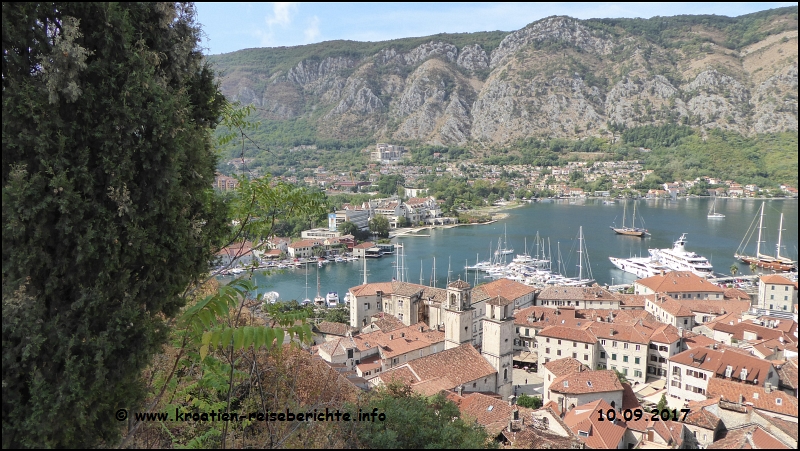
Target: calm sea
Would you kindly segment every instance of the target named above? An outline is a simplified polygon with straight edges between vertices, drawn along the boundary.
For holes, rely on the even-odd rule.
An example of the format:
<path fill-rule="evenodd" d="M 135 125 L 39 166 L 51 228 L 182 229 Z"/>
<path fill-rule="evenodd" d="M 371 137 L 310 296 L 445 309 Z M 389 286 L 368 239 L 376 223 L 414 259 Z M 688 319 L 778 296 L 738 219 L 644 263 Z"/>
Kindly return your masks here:
<path fill-rule="evenodd" d="M 450 280 L 460 277 L 473 284 L 492 281 L 483 277 L 483 273 L 465 272 L 464 267 L 489 258 L 489 251 L 497 249 L 498 241 L 507 242 L 507 248 L 513 248 L 515 254 L 524 252 L 526 239 L 528 254 L 536 253 L 535 235 L 545 239 L 545 252 L 552 256 L 555 268 L 560 249 L 562 273 L 570 277 L 578 275 L 578 243 L 579 227 L 583 227 L 584 242 L 592 275 L 601 284 L 631 283 L 636 277 L 620 271 L 611 264 L 607 257 L 648 256 L 648 248 L 669 248 L 684 231 L 688 234 L 686 248 L 708 258 L 717 273 L 729 274 L 731 265 L 736 262 L 733 256 L 758 212 L 762 200 L 718 199 L 716 211 L 727 215 L 723 220 L 706 218 L 712 199 L 677 200 L 627 200 L 628 226 L 635 201 L 638 227 L 642 221 L 651 235 L 645 239 L 616 235 L 608 226 L 622 224 L 624 203 L 605 204 L 600 199 L 565 200 L 537 203 L 508 210 L 509 218 L 487 225 L 475 225 L 423 231 L 419 234 L 428 236 L 400 237 L 393 241 L 405 245 L 405 281 L 431 285 L 435 257 L 435 285 L 442 288 Z M 363 282 L 362 263 L 331 263 L 319 268 L 312 264 L 307 268 L 289 269 L 281 273 L 266 275 L 257 274 L 254 280 L 262 292 L 278 291 L 281 300 L 312 298 L 317 294 L 317 273 L 322 296 L 331 291 L 337 291 L 342 300 L 348 289 Z M 796 260 L 798 256 L 798 202 L 794 200 L 766 201 L 762 253 L 774 254 L 777 241 L 780 213 L 784 216 L 781 254 Z M 395 255 L 367 261 L 368 282 L 391 281 L 397 274 Z M 751 274 L 747 265 L 739 265 L 739 274 Z M 755 252 L 755 234 L 750 241 L 749 252 Z M 584 262 L 584 278 L 588 268 Z M 509 262 L 514 254 L 506 256 Z"/>

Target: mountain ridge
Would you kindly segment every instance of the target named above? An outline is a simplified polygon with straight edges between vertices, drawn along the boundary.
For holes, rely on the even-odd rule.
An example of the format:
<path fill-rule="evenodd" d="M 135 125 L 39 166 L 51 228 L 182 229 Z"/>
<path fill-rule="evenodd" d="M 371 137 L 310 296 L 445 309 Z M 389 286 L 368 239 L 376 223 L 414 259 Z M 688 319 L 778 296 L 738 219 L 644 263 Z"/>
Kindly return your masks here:
<path fill-rule="evenodd" d="M 797 130 L 797 7 L 787 7 L 731 18 L 723 16 L 677 16 L 646 19 L 600 19 L 580 20 L 565 16 L 549 16 L 515 31 L 446 34 L 373 43 L 331 41 L 305 46 L 245 50 L 207 57 L 220 73 L 221 91 L 231 100 L 256 106 L 259 117 L 271 121 L 307 124 L 317 139 L 392 141 L 465 146 L 502 146 L 519 139 L 601 137 L 613 141 L 618 130 L 650 125 L 684 124 L 701 131 L 720 129 L 748 136 Z"/>

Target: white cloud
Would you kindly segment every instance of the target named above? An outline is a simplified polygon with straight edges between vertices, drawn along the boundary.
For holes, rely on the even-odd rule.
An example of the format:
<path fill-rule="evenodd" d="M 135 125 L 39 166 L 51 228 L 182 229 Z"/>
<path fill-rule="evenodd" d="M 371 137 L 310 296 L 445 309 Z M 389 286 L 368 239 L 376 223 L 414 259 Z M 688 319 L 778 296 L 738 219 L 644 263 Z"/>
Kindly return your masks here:
<path fill-rule="evenodd" d="M 291 23 L 291 15 L 296 9 L 296 3 L 292 2 L 273 2 L 273 16 L 267 16 L 266 21 L 271 32 L 274 25 L 279 25 L 283 27 L 288 27 Z"/>
<path fill-rule="evenodd" d="M 321 34 L 319 28 L 320 20 L 315 14 L 311 19 L 308 27 L 304 31 L 306 43 L 312 43 L 318 41 Z"/>
<path fill-rule="evenodd" d="M 292 2 L 274 2 L 272 14 L 265 17 L 265 21 L 267 26 L 267 31 L 256 30 L 253 35 L 260 40 L 261 46 L 271 46 L 274 42 L 275 28 L 279 27 L 285 29 L 291 25 L 292 21 L 292 17 L 297 7 L 296 3 Z"/>

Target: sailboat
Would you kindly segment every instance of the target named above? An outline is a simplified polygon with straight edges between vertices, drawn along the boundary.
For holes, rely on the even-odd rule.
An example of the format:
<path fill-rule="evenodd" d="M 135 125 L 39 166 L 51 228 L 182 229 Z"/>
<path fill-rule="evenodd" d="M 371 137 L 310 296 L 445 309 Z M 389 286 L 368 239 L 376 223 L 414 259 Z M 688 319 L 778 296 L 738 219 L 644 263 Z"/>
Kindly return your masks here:
<path fill-rule="evenodd" d="M 578 263 L 579 271 L 577 278 L 568 278 L 564 285 L 571 286 L 587 286 L 591 285 L 596 281 L 593 278 L 591 271 L 591 267 L 588 268 L 588 278 L 583 278 L 583 262 L 584 258 L 583 254 L 587 253 L 583 240 L 582 225 L 579 229 Z M 587 258 L 587 265 L 588 263 L 588 255 Z"/>
<path fill-rule="evenodd" d="M 320 295 L 320 284 L 319 271 L 317 268 L 317 294 L 315 298 L 314 299 L 314 304 L 317 306 L 322 307 L 326 305 L 326 299 Z"/>
<path fill-rule="evenodd" d="M 301 305 L 305 306 L 311 304 L 311 300 L 308 297 L 308 264 L 306 260 L 305 267 L 305 298 L 301 303 Z"/>
<path fill-rule="evenodd" d="M 721 213 L 716 212 L 715 208 L 716 204 L 716 196 L 707 216 L 709 218 L 725 218 L 725 215 Z"/>
<path fill-rule="evenodd" d="M 511 249 L 508 248 L 507 239 L 507 227 L 508 226 L 504 225 L 504 247 L 501 249 L 499 249 L 499 253 L 503 255 L 513 254 L 514 250 L 513 248 Z"/>
<path fill-rule="evenodd" d="M 754 231 L 755 217 L 735 254 L 735 258 L 744 263 L 749 264 L 754 264 L 758 267 L 778 271 L 797 271 L 797 262 L 780 255 L 781 247 L 783 216 L 782 212 L 778 232 L 778 241 L 776 247 L 776 253 L 775 257 L 759 253 L 761 246 L 765 203 L 763 202 L 759 213 L 756 217 L 759 218 L 758 227 L 758 235 L 756 247 L 756 252 L 754 256 L 743 254 L 744 248 L 746 248 Z"/>
<path fill-rule="evenodd" d="M 622 227 L 618 228 L 613 226 L 609 226 L 615 233 L 623 235 L 632 236 L 643 237 L 649 234 L 646 229 L 635 226 L 636 210 L 636 202 L 634 202 L 634 208 L 632 222 L 633 225 L 630 227 L 625 227 L 626 207 L 627 203 L 624 204 Z"/>

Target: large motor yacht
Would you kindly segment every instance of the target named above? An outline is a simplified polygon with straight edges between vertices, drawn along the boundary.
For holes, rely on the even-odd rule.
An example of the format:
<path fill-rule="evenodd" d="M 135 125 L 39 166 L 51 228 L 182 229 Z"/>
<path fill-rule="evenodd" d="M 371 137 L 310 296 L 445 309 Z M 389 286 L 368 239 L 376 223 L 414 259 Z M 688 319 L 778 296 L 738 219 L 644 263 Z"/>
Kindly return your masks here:
<path fill-rule="evenodd" d="M 659 263 L 671 270 L 682 271 L 690 271 L 701 277 L 709 277 L 713 276 L 713 267 L 706 258 L 694 252 L 685 251 L 686 238 L 687 234 L 683 233 L 679 239 L 674 244 L 673 248 L 669 249 L 649 249 L 650 256 Z"/>
<path fill-rule="evenodd" d="M 661 264 L 656 260 L 651 257 L 644 257 L 622 258 L 608 257 L 612 264 L 621 270 L 635 275 L 640 278 L 645 278 L 657 275 L 671 270 L 671 269 Z"/>

